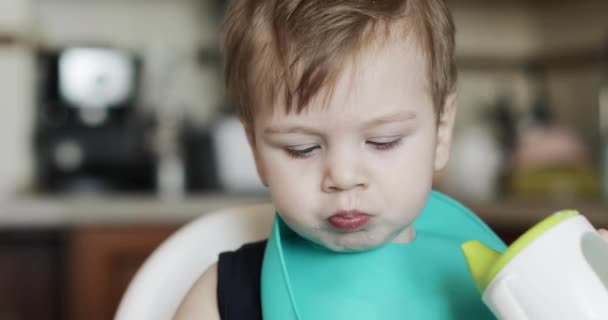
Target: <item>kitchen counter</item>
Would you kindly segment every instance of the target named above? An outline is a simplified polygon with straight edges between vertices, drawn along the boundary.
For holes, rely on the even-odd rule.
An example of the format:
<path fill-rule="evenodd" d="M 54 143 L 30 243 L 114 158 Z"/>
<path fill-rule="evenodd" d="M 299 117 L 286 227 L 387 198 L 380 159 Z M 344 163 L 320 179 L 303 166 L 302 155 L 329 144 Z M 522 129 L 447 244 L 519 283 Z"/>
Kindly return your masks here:
<path fill-rule="evenodd" d="M 24 227 L 28 228 L 96 224 L 182 224 L 208 212 L 226 207 L 264 202 L 268 202 L 270 198 L 266 195 L 230 195 L 218 193 L 219 194 L 204 194 L 187 197 L 181 200 L 162 201 L 152 195 L 91 197 L 64 197 L 20 198 L 0 204 L 0 228 L 15 228 Z M 561 209 L 577 209 L 598 227 L 608 228 L 608 207 L 598 202 L 559 203 L 551 202 L 537 202 L 508 200 L 494 203 L 466 203 L 480 218 L 493 227 L 506 227 L 526 229 L 550 214 Z"/>
<path fill-rule="evenodd" d="M 0 227 L 10 228 L 28 227 L 26 228 L 63 226 L 89 224 L 181 224 L 191 220 L 203 214 L 222 208 L 270 201 L 269 197 L 262 195 L 246 195 L 204 194 L 180 199 L 162 201 L 158 198 L 151 195 L 88 197 L 31 197 L 19 198 L 4 202 L 0 202 Z"/>
<path fill-rule="evenodd" d="M 608 228 L 608 206 L 598 201 L 566 201 L 562 202 L 548 201 L 534 201 L 506 200 L 501 202 L 480 204 L 465 204 L 474 212 L 494 228 L 506 227 L 525 230 L 549 215 L 560 210 L 573 209 L 578 211 L 590 220 L 596 227 Z"/>

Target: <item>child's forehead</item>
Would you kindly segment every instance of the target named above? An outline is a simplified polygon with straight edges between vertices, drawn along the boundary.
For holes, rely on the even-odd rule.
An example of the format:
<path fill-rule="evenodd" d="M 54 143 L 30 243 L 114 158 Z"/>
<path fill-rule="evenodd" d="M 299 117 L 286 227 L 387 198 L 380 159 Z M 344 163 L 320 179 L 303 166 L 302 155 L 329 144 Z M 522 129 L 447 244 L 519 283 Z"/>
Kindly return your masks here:
<path fill-rule="evenodd" d="M 399 41 L 387 41 L 370 46 L 359 53 L 350 57 L 346 57 L 341 66 L 332 76 L 333 81 L 327 83 L 319 89 L 306 105 L 300 109 L 287 107 L 283 93 L 273 96 L 274 101 L 263 103 L 261 108 L 256 108 L 255 115 L 262 114 L 274 117 L 296 116 L 319 112 L 350 112 L 354 106 L 368 105 L 370 109 L 380 104 L 405 104 L 404 99 L 413 104 L 420 104 L 420 100 L 431 100 L 426 59 L 422 51 L 414 40 L 407 39 Z"/>

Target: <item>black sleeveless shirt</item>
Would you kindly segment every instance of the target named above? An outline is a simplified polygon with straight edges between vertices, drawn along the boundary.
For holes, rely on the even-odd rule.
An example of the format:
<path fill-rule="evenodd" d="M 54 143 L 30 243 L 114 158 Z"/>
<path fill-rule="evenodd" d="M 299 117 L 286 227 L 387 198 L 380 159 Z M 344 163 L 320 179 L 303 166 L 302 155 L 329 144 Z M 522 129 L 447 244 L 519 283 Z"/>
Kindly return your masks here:
<path fill-rule="evenodd" d="M 262 241 L 246 244 L 237 250 L 219 254 L 217 271 L 218 273 L 217 292 L 218 308 L 221 320 L 262 320 L 261 305 L 261 270 L 264 253 L 266 245 L 266 240 Z"/>

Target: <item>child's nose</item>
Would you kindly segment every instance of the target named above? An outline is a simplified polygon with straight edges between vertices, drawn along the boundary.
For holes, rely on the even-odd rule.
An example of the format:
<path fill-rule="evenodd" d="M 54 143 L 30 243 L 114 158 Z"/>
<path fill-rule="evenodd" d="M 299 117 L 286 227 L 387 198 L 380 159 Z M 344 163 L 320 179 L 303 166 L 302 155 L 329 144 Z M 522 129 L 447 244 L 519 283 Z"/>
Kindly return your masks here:
<path fill-rule="evenodd" d="M 339 156 L 335 156 L 327 159 L 323 176 L 322 185 L 323 192 L 336 192 L 345 191 L 359 187 L 367 187 L 368 183 L 368 178 L 361 165 L 356 159 L 358 157 Z"/>

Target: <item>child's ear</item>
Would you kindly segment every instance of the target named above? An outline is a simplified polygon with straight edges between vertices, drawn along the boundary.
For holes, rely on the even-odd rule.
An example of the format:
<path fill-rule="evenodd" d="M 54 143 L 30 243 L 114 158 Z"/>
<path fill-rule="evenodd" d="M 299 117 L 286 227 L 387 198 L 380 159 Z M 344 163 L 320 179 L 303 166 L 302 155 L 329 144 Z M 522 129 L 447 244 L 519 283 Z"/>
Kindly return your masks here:
<path fill-rule="evenodd" d="M 435 152 L 435 156 L 434 169 L 437 171 L 442 170 L 446 165 L 450 157 L 450 152 L 455 118 L 457 107 L 457 97 L 456 93 L 452 93 L 446 98 L 442 114 L 439 116 L 437 132 L 437 140 Z"/>
<path fill-rule="evenodd" d="M 252 127 L 241 120 L 241 122 L 243 125 L 245 134 L 253 155 L 257 172 L 259 177 L 261 181 L 264 186 L 268 187 L 266 180 L 266 176 L 262 164 L 258 150 L 256 146 L 255 135 L 254 131 Z"/>

